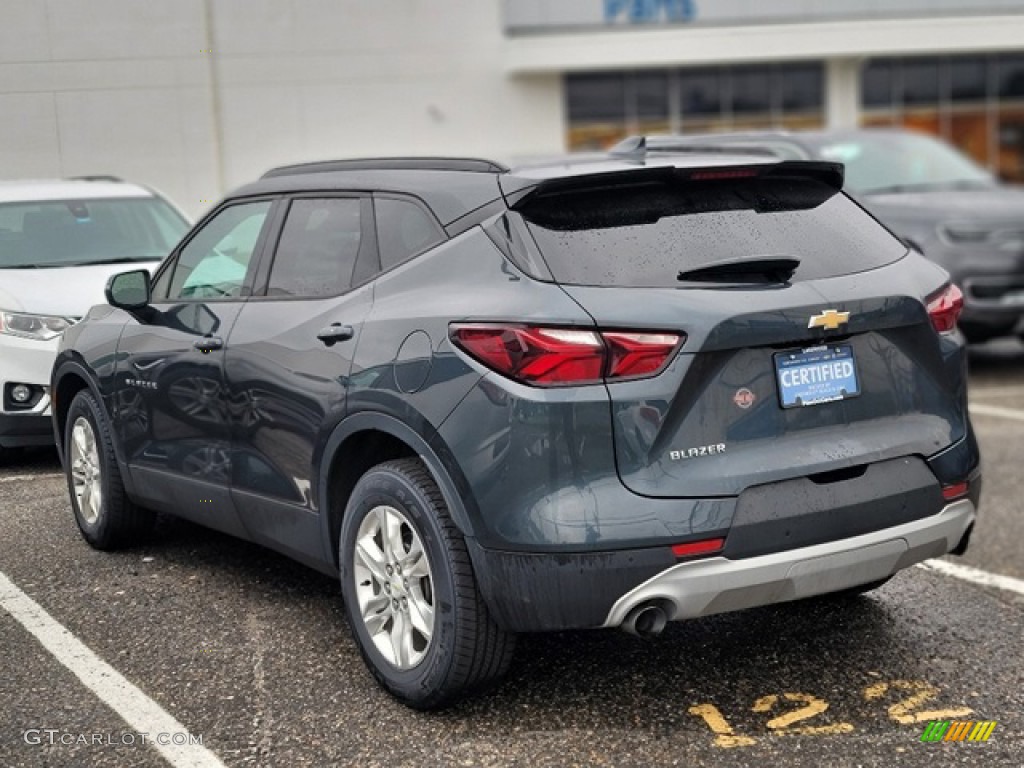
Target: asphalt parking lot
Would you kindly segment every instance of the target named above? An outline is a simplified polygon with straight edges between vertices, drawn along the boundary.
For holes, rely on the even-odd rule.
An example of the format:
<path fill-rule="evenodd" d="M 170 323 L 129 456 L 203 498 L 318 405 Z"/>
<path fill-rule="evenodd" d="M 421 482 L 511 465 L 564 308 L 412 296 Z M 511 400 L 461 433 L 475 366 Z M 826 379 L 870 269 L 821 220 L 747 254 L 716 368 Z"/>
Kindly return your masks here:
<path fill-rule="evenodd" d="M 46 450 L 19 456 L 0 467 L 0 669 L 0 766 L 230 766 L 639 765 L 1024 765 L 1024 472 L 1024 346 L 1006 343 L 973 351 L 971 404 L 986 466 L 981 516 L 968 556 L 946 560 L 964 568 L 918 567 L 905 572 L 871 596 L 847 601 L 815 600 L 673 625 L 657 640 L 643 641 L 612 631 L 523 637 L 508 679 L 494 693 L 440 714 L 411 713 L 380 691 L 365 669 L 346 627 L 336 583 L 259 548 L 175 520 L 161 520 L 158 536 L 145 548 L 114 554 L 94 552 L 77 535 L 55 453 Z M 997 721 L 988 742 L 921 743 L 920 737 L 929 720 Z M 168 739 L 202 740 L 202 748 L 158 749 L 126 721 L 124 714 L 169 726 Z M 94 673 L 84 679 L 56 660 L 52 646 Z M 155 703 L 156 713 L 141 710 L 136 691 Z M 26 620 L 47 638 L 47 647 L 25 627 Z"/>

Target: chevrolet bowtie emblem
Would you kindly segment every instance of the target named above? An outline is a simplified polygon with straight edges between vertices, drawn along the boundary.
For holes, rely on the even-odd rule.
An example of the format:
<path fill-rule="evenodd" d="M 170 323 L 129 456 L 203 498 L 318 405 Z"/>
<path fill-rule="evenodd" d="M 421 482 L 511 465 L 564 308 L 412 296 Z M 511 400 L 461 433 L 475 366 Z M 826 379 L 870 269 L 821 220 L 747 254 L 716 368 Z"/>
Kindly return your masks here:
<path fill-rule="evenodd" d="M 848 322 L 850 316 L 850 312 L 840 312 L 832 309 L 828 309 L 818 315 L 812 316 L 809 320 L 808 329 L 821 328 L 828 330 L 835 330 Z"/>

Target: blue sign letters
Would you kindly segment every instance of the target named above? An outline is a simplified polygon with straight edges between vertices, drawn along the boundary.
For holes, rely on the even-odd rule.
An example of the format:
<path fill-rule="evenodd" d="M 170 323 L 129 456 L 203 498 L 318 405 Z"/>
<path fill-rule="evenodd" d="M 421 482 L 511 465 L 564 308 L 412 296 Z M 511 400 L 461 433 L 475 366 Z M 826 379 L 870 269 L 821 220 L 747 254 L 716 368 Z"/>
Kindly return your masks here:
<path fill-rule="evenodd" d="M 630 23 L 683 22 L 692 21 L 696 16 L 696 0 L 604 0 L 605 18 L 606 23 L 616 23 L 623 15 Z"/>

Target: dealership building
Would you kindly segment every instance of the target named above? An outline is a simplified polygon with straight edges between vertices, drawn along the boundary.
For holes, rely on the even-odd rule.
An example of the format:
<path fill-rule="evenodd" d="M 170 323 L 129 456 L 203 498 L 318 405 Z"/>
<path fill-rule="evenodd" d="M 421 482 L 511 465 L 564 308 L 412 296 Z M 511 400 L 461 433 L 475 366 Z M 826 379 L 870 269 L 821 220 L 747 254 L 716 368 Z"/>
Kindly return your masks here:
<path fill-rule="evenodd" d="M 112 173 L 157 185 L 195 214 L 228 188 L 249 180 L 273 164 L 320 158 L 388 154 L 473 154 L 512 159 L 601 147 L 632 133 L 907 126 L 946 138 L 1006 178 L 1024 182 L 1024 0 L 424 0 L 370 3 L 364 0 L 43 0 L 6 3 L 0 41 L 0 177 Z"/>
<path fill-rule="evenodd" d="M 507 37 L 506 75 L 523 78 L 557 73 L 564 89 L 564 142 L 571 149 L 597 148 L 630 133 L 692 133 L 773 129 L 793 130 L 869 126 L 904 126 L 941 136 L 1005 176 L 1024 182 L 1024 2 L 975 0 L 689 0 L 506 0 L 504 21 Z"/>

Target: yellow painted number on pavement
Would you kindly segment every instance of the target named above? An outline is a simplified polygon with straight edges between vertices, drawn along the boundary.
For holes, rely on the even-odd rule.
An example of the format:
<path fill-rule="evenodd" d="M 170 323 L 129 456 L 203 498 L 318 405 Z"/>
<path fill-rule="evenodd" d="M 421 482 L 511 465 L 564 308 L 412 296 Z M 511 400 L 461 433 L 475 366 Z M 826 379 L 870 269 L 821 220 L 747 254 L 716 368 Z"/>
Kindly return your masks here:
<path fill-rule="evenodd" d="M 827 702 L 810 694 L 802 693 L 784 693 L 783 698 L 787 701 L 804 705 L 769 720 L 766 725 L 773 733 L 802 735 L 837 734 L 853 732 L 854 728 L 852 724 L 844 722 L 818 726 L 805 725 L 793 727 L 796 723 L 810 719 L 825 712 L 829 706 Z M 774 694 L 760 697 L 751 708 L 756 713 L 770 713 L 779 702 L 780 697 Z"/>
<path fill-rule="evenodd" d="M 972 714 L 973 710 L 966 707 L 920 711 L 915 711 L 925 703 L 937 697 L 940 692 L 937 687 L 922 681 L 897 680 L 889 682 L 881 682 L 867 687 L 864 691 L 864 700 L 871 701 L 879 699 L 891 691 L 908 691 L 912 693 L 889 707 L 888 712 L 891 719 L 903 725 L 939 720 L 961 718 Z"/>
<path fill-rule="evenodd" d="M 754 745 L 756 740 L 747 736 L 737 735 L 716 706 L 709 704 L 702 704 L 689 707 L 689 713 L 702 719 L 716 736 L 714 743 L 717 747 L 728 748 Z"/>

